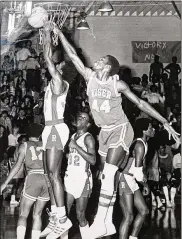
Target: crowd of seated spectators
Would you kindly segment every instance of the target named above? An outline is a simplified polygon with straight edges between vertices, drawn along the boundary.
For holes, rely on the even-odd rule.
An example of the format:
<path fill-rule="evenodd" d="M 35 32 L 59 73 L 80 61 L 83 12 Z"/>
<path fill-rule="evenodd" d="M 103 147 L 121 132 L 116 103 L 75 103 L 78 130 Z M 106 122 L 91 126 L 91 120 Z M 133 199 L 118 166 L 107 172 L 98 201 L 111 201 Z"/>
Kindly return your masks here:
<path fill-rule="evenodd" d="M 0 162 L 5 162 L 8 158 L 12 158 L 12 154 L 15 150 L 20 136 L 25 135 L 26 126 L 32 122 L 44 125 L 43 107 L 44 95 L 47 86 L 51 78 L 47 68 L 45 60 L 42 52 L 37 52 L 32 46 L 32 42 L 29 40 L 22 42 L 17 46 L 14 54 L 10 53 L 4 56 L 4 59 L 1 65 L 0 76 Z M 149 70 L 149 74 L 144 74 L 140 77 L 132 77 L 130 69 L 121 70 L 120 74 L 120 78 L 128 84 L 134 93 L 151 104 L 155 109 L 167 119 L 177 132 L 181 134 L 181 83 L 179 77 L 180 67 L 177 63 L 177 58 L 173 57 L 172 62 L 164 68 L 157 55 Z M 161 177 L 167 177 L 166 181 L 161 184 L 166 198 L 167 196 L 166 188 L 170 184 L 174 169 L 179 168 L 179 164 L 173 163 L 173 159 L 180 154 L 179 147 L 173 140 L 169 140 L 165 131 L 159 123 L 153 120 L 153 124 L 156 130 L 155 138 L 149 142 L 148 163 L 148 176 L 149 181 L 156 182 L 159 188 Z M 78 73 L 70 61 L 65 56 L 65 75 L 70 84 L 65 113 L 65 121 L 69 126 L 71 134 L 74 132 L 74 120 L 76 115 L 79 111 L 83 111 L 89 113 L 91 117 L 86 91 L 86 85 L 84 80 Z M 125 112 L 131 123 L 134 124 L 135 120 L 139 118 L 151 117 L 141 111 L 124 97 L 123 100 L 122 104 Z M 99 132 L 93 121 L 90 130 L 96 140 Z M 155 200 L 158 200 L 158 195 L 154 193 Z M 81 48 L 78 52 L 81 58 Z M 157 201 L 159 207 L 161 202 Z"/>

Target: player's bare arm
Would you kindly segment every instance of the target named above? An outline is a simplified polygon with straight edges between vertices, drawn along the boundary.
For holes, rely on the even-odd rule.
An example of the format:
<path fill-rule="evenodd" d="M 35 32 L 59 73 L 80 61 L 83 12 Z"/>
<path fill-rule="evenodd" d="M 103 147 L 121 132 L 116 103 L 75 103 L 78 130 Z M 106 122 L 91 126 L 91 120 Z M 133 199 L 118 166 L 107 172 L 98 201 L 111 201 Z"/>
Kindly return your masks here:
<path fill-rule="evenodd" d="M 54 28 L 55 33 L 57 33 L 64 48 L 64 49 L 69 57 L 80 74 L 85 78 L 86 72 L 86 68 L 83 63 L 78 56 L 75 50 L 68 41 L 64 35 L 58 27 L 58 26 L 55 25 Z M 86 78 L 85 80 L 87 80 Z"/>
<path fill-rule="evenodd" d="M 143 143 L 139 141 L 140 142 L 137 142 L 134 149 L 135 157 L 135 167 L 142 167 L 143 165 L 143 160 L 145 152 L 145 149 Z"/>
<path fill-rule="evenodd" d="M 53 54 L 52 51 L 51 43 L 50 28 L 46 23 L 46 27 L 44 27 L 44 33 L 45 37 L 44 42 L 44 57 L 47 64 L 48 69 L 50 74 L 51 74 L 52 78 L 51 83 L 51 87 L 54 94 L 58 95 L 62 94 L 65 90 L 66 89 L 66 85 L 63 80 L 61 73 L 57 70 L 52 59 Z"/>
<path fill-rule="evenodd" d="M 172 134 L 172 136 L 176 142 L 178 139 L 178 135 L 179 135 L 169 124 L 166 119 L 159 114 L 152 106 L 145 101 L 136 96 L 130 89 L 126 83 L 120 80 L 121 81 L 117 81 L 117 89 L 119 93 L 122 93 L 130 100 L 142 111 L 146 113 L 157 120 L 164 125 L 164 128 L 168 131 L 169 135 L 169 139 L 170 138 Z"/>
<path fill-rule="evenodd" d="M 87 135 L 85 138 L 85 144 L 87 148 L 87 152 L 82 149 L 76 142 L 75 140 L 71 139 L 69 146 L 69 147 L 77 150 L 78 152 L 89 164 L 94 165 L 95 165 L 96 161 L 95 145 L 95 141 L 91 135 Z"/>
<path fill-rule="evenodd" d="M 18 153 L 18 157 L 17 161 L 11 170 L 7 178 L 3 184 L 1 186 L 1 193 L 4 190 L 13 177 L 17 174 L 21 167 L 24 161 L 25 157 L 25 146 L 23 143 L 19 148 Z"/>

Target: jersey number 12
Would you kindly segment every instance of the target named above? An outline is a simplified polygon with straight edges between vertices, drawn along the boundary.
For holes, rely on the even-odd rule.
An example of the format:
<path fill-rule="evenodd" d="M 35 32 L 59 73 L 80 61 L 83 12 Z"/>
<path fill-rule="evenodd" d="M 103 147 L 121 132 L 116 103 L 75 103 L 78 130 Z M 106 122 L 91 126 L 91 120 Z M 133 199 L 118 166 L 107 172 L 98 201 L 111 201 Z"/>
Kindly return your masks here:
<path fill-rule="evenodd" d="M 105 113 L 109 113 L 110 111 L 110 107 L 109 100 L 104 100 L 99 109 L 98 103 L 96 99 L 95 98 L 92 104 L 92 109 L 98 111 L 96 112 L 104 111 Z"/>

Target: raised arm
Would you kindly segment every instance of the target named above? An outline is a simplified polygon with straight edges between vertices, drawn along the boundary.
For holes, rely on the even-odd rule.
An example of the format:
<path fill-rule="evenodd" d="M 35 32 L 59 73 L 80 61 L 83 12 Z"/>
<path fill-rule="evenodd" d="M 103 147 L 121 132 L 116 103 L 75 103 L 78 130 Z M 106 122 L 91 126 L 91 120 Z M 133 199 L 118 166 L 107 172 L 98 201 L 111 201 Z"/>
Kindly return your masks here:
<path fill-rule="evenodd" d="M 1 186 L 1 192 L 5 189 L 8 184 L 16 174 L 17 174 L 21 167 L 25 158 L 25 144 L 23 144 L 19 147 L 18 154 L 18 158 L 16 163 L 11 170 L 7 178 L 3 184 Z"/>
<path fill-rule="evenodd" d="M 66 85 L 63 80 L 61 73 L 57 70 L 52 59 L 53 54 L 52 51 L 51 42 L 50 29 L 47 25 L 44 29 L 44 49 L 43 49 L 45 61 L 46 61 L 49 72 L 50 73 L 52 77 L 51 84 L 52 90 L 54 94 L 58 95 L 62 94 L 65 90 L 66 89 Z"/>
<path fill-rule="evenodd" d="M 146 113 L 152 117 L 157 120 L 164 125 L 164 128 L 168 131 L 169 135 L 169 139 L 171 135 L 173 136 L 174 140 L 178 140 L 178 136 L 176 135 L 179 135 L 169 124 L 167 120 L 162 116 L 149 104 L 145 101 L 136 96 L 130 89 L 126 83 L 122 81 L 117 81 L 117 89 L 119 93 L 122 93 L 131 101 L 142 111 Z"/>
<path fill-rule="evenodd" d="M 58 34 L 60 40 L 64 48 L 64 49 L 71 60 L 78 71 L 84 78 L 86 80 L 87 80 L 86 77 L 86 69 L 87 69 L 84 65 L 83 63 L 78 56 L 75 50 L 68 41 L 64 35 L 58 27 L 58 26 L 55 25 L 54 31 L 57 35 Z"/>

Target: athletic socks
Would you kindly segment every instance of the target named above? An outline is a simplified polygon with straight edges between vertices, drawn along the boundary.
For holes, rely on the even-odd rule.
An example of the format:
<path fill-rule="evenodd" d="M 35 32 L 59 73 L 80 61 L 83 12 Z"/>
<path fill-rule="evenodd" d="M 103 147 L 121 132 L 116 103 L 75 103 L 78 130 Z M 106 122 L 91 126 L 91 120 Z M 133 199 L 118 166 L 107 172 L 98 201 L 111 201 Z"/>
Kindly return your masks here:
<path fill-rule="evenodd" d="M 138 239 L 138 237 L 129 236 L 129 239 Z"/>
<path fill-rule="evenodd" d="M 83 239 L 88 239 L 89 232 L 88 229 L 89 231 L 89 226 L 87 222 L 87 225 L 83 227 L 80 226 L 79 229 L 80 227 L 80 231 L 81 237 Z"/>
<path fill-rule="evenodd" d="M 40 237 L 41 231 L 37 230 L 32 230 L 32 232 L 31 239 L 39 239 Z"/>
<path fill-rule="evenodd" d="M 112 235 L 116 233 L 116 231 L 115 227 L 113 223 L 113 212 L 114 206 L 116 199 L 116 192 L 114 192 L 111 202 L 109 206 L 105 220 L 105 224 L 106 226 L 107 232 L 105 236 L 107 236 Z"/>
<path fill-rule="evenodd" d="M 106 226 L 105 223 L 105 219 L 113 196 L 114 188 L 114 181 L 116 172 L 118 169 L 118 167 L 117 166 L 106 163 L 105 163 L 102 175 L 101 181 L 102 185 L 101 186 L 101 190 L 99 200 L 99 204 L 97 213 L 93 223 L 90 228 L 90 234 L 92 234 L 93 239 L 100 237 L 106 234 L 107 232 Z M 110 221 L 112 221 L 112 210 L 109 216 L 108 214 L 108 218 L 110 215 Z"/>
<path fill-rule="evenodd" d="M 51 213 L 53 214 L 57 214 L 57 206 L 55 205 L 51 205 Z"/>
<path fill-rule="evenodd" d="M 17 239 L 24 239 L 25 237 L 26 227 L 21 225 L 17 227 Z"/>
<path fill-rule="evenodd" d="M 67 219 L 65 206 L 61 207 L 58 207 L 56 208 L 57 212 L 57 217 L 60 223 L 64 223 L 66 220 Z"/>

